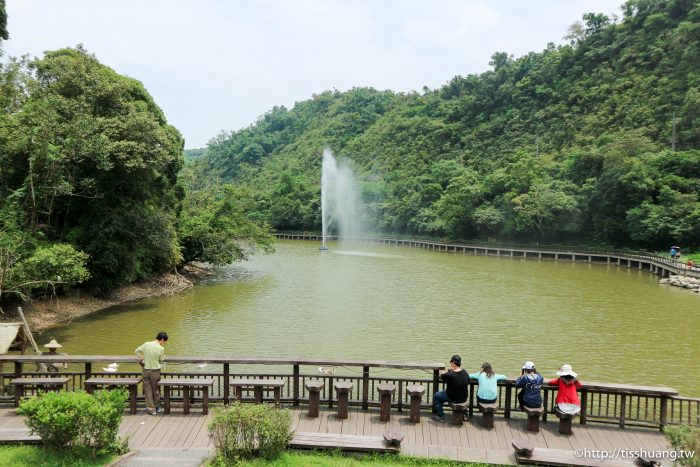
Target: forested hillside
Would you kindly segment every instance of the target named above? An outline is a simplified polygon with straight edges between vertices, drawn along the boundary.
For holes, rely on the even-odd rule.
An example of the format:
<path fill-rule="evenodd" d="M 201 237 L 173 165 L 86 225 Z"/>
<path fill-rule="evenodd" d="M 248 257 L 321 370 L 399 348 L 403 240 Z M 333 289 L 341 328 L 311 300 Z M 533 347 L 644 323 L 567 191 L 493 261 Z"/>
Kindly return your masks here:
<path fill-rule="evenodd" d="M 514 241 L 564 241 L 664 248 L 670 243 L 700 246 L 700 2 L 693 0 L 631 0 L 623 5 L 620 19 L 590 13 L 570 28 L 566 46 L 549 45 L 543 50 L 515 58 L 503 52 L 493 53 L 490 70 L 479 75 L 457 76 L 439 89 L 407 94 L 363 88 L 342 92 L 323 92 L 291 108 L 275 107 L 248 128 L 216 137 L 192 168 L 198 180 L 218 179 L 244 186 L 254 199 L 249 215 L 282 230 L 320 230 L 320 154 L 326 146 L 354 166 L 361 179 L 369 224 L 378 232 L 461 238 L 497 238 Z"/>

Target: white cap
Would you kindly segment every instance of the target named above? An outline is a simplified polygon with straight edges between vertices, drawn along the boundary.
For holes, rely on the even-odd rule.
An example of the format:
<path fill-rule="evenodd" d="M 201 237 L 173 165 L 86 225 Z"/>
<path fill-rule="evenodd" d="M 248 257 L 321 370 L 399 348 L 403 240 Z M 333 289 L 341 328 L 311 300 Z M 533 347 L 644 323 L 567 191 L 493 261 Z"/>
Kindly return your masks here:
<path fill-rule="evenodd" d="M 534 362 L 530 361 L 526 361 L 523 366 L 522 369 L 526 369 L 528 370 L 536 368 Z"/>

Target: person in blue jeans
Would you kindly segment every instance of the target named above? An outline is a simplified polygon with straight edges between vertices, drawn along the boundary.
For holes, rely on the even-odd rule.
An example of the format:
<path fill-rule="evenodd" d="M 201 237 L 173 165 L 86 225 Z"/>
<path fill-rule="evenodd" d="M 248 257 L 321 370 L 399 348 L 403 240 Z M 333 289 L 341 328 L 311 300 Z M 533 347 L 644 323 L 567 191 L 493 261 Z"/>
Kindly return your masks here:
<path fill-rule="evenodd" d="M 506 379 L 506 375 L 495 374 L 490 363 L 484 363 L 481 368 L 481 372 L 477 373 L 469 374 L 469 377 L 479 380 L 478 381 L 477 401 L 483 403 L 496 403 L 498 394 L 497 382 Z"/>
<path fill-rule="evenodd" d="M 522 368 L 521 375 L 515 382 L 515 388 L 522 388 L 518 393 L 518 399 L 520 407 L 539 408 L 542 404 L 541 388 L 543 383 L 543 377 L 536 371 L 535 364 L 531 361 L 526 361 Z"/>
<path fill-rule="evenodd" d="M 450 369 L 440 375 L 440 381 L 446 382 L 446 390 L 434 392 L 433 403 L 433 415 L 431 419 L 444 424 L 445 420 L 443 405 L 445 402 L 456 403 L 462 403 L 466 402 L 468 398 L 469 382 L 469 376 L 467 372 L 461 368 L 461 357 L 454 354 L 450 360 Z"/>

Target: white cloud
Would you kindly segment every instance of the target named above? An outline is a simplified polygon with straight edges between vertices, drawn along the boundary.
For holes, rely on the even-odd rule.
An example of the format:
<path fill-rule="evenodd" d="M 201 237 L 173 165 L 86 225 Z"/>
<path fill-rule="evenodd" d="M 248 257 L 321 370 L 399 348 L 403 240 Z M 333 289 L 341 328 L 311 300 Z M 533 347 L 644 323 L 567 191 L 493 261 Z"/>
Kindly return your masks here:
<path fill-rule="evenodd" d="M 615 13 L 621 0 L 518 1 L 446 0 L 261 0 L 255 2 L 215 0 L 123 0 L 117 1 L 61 0 L 8 0 L 8 26 L 11 38 L 4 46 L 7 55 L 30 53 L 40 56 L 43 51 L 82 43 L 105 64 L 144 83 L 171 122 L 183 132 L 188 147 L 201 147 L 222 129 L 230 130 L 245 127 L 275 105 L 289 105 L 328 89 L 345 90 L 358 85 L 400 91 L 419 90 L 425 85 L 434 88 L 456 76 L 487 70 L 489 58 L 496 50 L 518 55 L 543 49 L 549 41 L 559 43 L 568 26 L 589 11 Z"/>

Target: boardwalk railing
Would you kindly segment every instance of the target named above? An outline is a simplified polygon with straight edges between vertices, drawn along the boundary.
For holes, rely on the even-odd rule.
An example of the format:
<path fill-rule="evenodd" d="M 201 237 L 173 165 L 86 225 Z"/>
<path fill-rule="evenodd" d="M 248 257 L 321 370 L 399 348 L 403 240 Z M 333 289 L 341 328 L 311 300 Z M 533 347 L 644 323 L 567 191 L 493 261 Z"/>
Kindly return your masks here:
<path fill-rule="evenodd" d="M 692 277 L 700 278 L 700 267 L 689 267 L 681 261 L 672 261 L 669 257 L 650 252 L 626 249 L 599 248 L 559 245 L 511 245 L 491 243 L 473 242 L 466 244 L 452 243 L 434 240 L 397 237 L 359 237 L 344 239 L 349 241 L 365 243 L 410 247 L 424 249 L 439 252 L 546 260 L 614 264 L 621 267 L 635 268 L 666 277 L 672 274 L 684 275 Z M 321 241 L 322 237 L 316 234 L 308 233 L 286 233 L 278 232 L 273 235 L 280 239 Z M 340 240 L 339 236 L 329 236 L 326 240 L 333 241 Z"/>
<path fill-rule="evenodd" d="M 426 388 L 422 403 L 424 409 L 431 408 L 433 393 L 442 387 L 438 377 L 444 365 L 435 363 L 405 363 L 382 361 L 324 360 L 303 358 L 207 357 L 169 356 L 162 377 L 195 378 L 215 378 L 211 400 L 230 404 L 233 398 L 230 388 L 230 381 L 239 378 L 266 379 L 283 379 L 285 383 L 282 394 L 282 403 L 296 406 L 307 403 L 308 395 L 304 384 L 307 379 L 320 379 L 325 382 L 320 401 L 330 407 L 337 403 L 336 395 L 332 388 L 335 381 L 349 381 L 353 383 L 349 404 L 366 409 L 379 406 L 377 385 L 383 382 L 392 382 L 397 390 L 391 405 L 398 411 L 406 409 L 411 401 L 405 387 L 412 384 L 420 384 Z M 584 382 L 581 391 L 582 410 L 578 418 L 581 424 L 592 422 L 617 424 L 621 427 L 638 426 L 662 428 L 668 424 L 685 424 L 700 427 L 700 398 L 682 397 L 672 388 L 589 382 Z M 0 401 L 11 403 L 11 382 L 13 378 L 47 376 L 35 371 L 37 362 L 68 362 L 70 369 L 60 374 L 70 378 L 68 390 L 83 389 L 85 380 L 93 376 L 108 377 L 138 377 L 141 373 L 136 369 L 137 357 L 127 356 L 72 356 L 2 355 L 0 359 Z M 499 382 L 499 412 L 506 418 L 522 413 L 518 407 L 517 392 L 513 379 Z M 546 410 L 544 418 L 553 413 L 556 395 L 556 387 L 543 385 L 543 397 Z M 94 370 L 112 361 L 134 367 L 133 371 L 110 373 Z M 476 412 L 475 396 L 477 385 L 472 381 L 469 396 L 469 414 Z M 274 365 L 274 371 L 261 372 L 249 369 Z M 207 371 L 200 370 L 195 366 L 207 363 Z M 173 398 L 181 398 L 182 394 L 174 391 Z M 319 366 L 329 370 L 324 373 L 318 372 Z M 243 401 L 253 400 L 248 394 Z M 180 365 L 180 371 L 170 370 Z"/>

